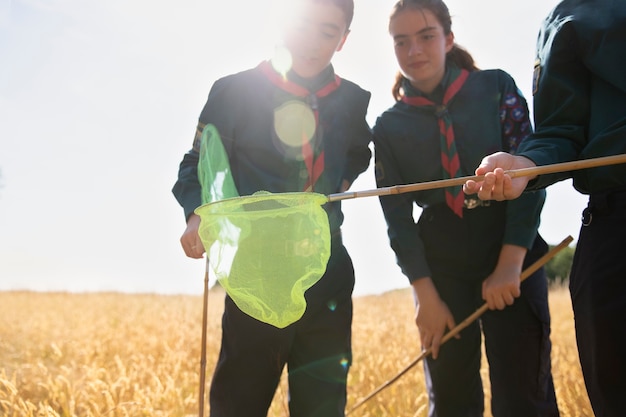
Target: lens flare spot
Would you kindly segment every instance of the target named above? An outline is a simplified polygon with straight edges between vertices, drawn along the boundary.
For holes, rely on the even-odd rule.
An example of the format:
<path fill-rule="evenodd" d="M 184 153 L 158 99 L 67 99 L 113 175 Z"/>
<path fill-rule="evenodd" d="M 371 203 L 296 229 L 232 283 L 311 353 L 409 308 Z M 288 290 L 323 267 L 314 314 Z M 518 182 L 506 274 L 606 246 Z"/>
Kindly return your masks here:
<path fill-rule="evenodd" d="M 345 369 L 347 369 L 349 365 L 349 362 L 347 358 L 342 358 L 340 362 L 340 365 Z"/>
<path fill-rule="evenodd" d="M 291 54 L 287 48 L 283 45 L 279 45 L 275 47 L 274 54 L 271 60 L 271 64 L 276 71 L 284 77 L 286 77 L 287 72 L 291 69 L 293 61 Z"/>
<path fill-rule="evenodd" d="M 331 311 L 335 311 L 337 307 L 337 302 L 334 300 L 330 300 L 329 302 L 328 300 L 327 306 Z"/>
<path fill-rule="evenodd" d="M 304 142 L 311 141 L 314 136 L 316 127 L 315 118 L 313 111 L 306 103 L 298 100 L 289 100 L 274 110 L 274 128 L 278 138 L 284 144 L 290 147 L 301 147 Z"/>

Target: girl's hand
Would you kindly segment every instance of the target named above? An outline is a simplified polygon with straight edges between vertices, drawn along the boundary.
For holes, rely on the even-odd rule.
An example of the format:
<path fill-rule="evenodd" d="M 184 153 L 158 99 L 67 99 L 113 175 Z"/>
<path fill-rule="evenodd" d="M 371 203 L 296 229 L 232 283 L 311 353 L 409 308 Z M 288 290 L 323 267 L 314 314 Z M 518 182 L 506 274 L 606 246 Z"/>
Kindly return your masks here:
<path fill-rule="evenodd" d="M 495 269 L 483 282 L 482 287 L 482 296 L 491 310 L 503 310 L 507 305 L 512 305 L 515 299 L 520 296 L 520 292 L 521 276 L 523 260 L 527 252 L 526 248 L 514 245 L 510 245 L 504 244 L 501 250 L 499 259 Z"/>
<path fill-rule="evenodd" d="M 425 277 L 417 280 L 412 283 L 416 300 L 415 322 L 418 328 L 423 350 L 432 349 L 432 355 L 433 359 L 437 359 L 442 337 L 447 330 L 454 328 L 456 324 L 452 315 L 446 304 L 441 300 L 437 291 L 430 277 Z"/>

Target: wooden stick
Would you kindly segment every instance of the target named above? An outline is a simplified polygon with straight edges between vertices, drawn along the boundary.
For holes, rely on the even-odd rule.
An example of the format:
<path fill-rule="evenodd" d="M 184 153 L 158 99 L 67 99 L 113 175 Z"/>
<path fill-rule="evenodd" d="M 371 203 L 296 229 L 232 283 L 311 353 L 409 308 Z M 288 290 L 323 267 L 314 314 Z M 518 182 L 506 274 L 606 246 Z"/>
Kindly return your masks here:
<path fill-rule="evenodd" d="M 420 191 L 462 185 L 469 180 L 480 181 L 484 179 L 484 175 L 475 175 L 443 180 L 438 180 L 413 184 L 399 185 L 368 190 L 333 194 L 328 196 L 328 201 L 330 202 L 347 199 L 372 196 L 378 196 L 398 194 L 409 192 Z M 527 176 L 542 175 L 559 172 L 564 172 L 616 164 L 626 163 L 626 154 L 620 154 L 618 155 L 581 160 L 527 168 L 506 171 L 504 172 L 512 178 Z"/>
<path fill-rule="evenodd" d="M 358 402 L 345 414 L 348 415 L 364 404 L 376 395 L 396 381 L 423 359 L 432 353 L 432 349 L 430 348 L 423 352 L 401 371 Z M 566 247 L 572 242 L 573 238 L 569 235 L 559 244 L 553 248 L 521 273 L 520 278 L 520 282 L 526 279 L 544 265 L 560 251 Z M 486 303 L 478 309 L 450 331 L 444 335 L 441 341 L 441 346 L 455 336 L 462 330 L 468 326 L 484 313 L 488 308 L 488 304 Z"/>
<path fill-rule="evenodd" d="M 199 394 L 199 417 L 204 417 L 205 392 L 206 370 L 206 349 L 207 327 L 208 294 L 209 292 L 209 266 L 208 253 L 207 255 L 204 279 L 204 289 L 203 304 L 202 325 L 201 348 L 200 373 Z"/>

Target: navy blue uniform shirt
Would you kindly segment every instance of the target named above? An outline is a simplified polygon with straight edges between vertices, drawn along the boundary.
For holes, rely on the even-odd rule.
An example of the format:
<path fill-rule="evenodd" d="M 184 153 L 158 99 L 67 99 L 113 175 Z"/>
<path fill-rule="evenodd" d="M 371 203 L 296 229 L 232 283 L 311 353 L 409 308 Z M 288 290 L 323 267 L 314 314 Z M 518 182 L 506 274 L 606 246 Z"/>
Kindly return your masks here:
<path fill-rule="evenodd" d="M 424 217 L 431 208 L 445 206 L 444 189 L 438 189 L 381 197 L 380 201 L 387 222 L 390 241 L 400 267 L 410 281 L 432 275 L 426 252 L 439 252 L 438 245 L 449 254 L 436 254 L 442 263 L 454 264 L 458 270 L 474 274 L 480 281 L 493 270 L 502 244 L 512 244 L 528 248 L 532 246 L 537 234 L 541 210 L 545 199 L 545 191 L 527 193 L 518 199 L 510 202 L 492 202 L 489 208 L 480 207 L 473 210 L 465 210 L 467 216 L 462 220 L 452 215 L 446 224 L 450 230 L 435 232 L 441 235 L 440 244 L 430 240 L 427 248 L 422 235 L 426 223 L 416 223 L 413 217 L 414 203 L 425 209 L 422 216 L 426 222 L 428 217 Z M 484 156 L 500 150 L 514 151 L 520 142 L 531 130 L 526 102 L 513 80 L 506 72 L 499 70 L 474 71 L 447 107 L 451 116 L 461 167 L 465 174 L 471 174 Z M 373 129 L 376 159 L 377 185 L 381 187 L 442 179 L 441 154 L 438 121 L 433 113 L 400 101 L 380 116 Z M 429 98 L 438 103 L 444 93 L 439 87 Z M 478 212 L 489 209 L 491 214 L 478 216 Z M 411 88 L 408 84 L 403 87 L 411 94 Z"/>
<path fill-rule="evenodd" d="M 216 126 L 228 155 L 232 173 L 239 195 L 244 196 L 259 191 L 266 191 L 274 193 L 302 191 L 304 164 L 299 154 L 282 148 L 274 127 L 274 113 L 281 105 L 290 100 L 306 100 L 290 94 L 273 84 L 261 70 L 257 67 L 218 80 L 214 83 L 199 119 L 199 127 L 212 123 Z M 318 138 L 322 141 L 325 157 L 325 168 L 313 191 L 327 195 L 339 192 L 343 181 L 353 182 L 369 165 L 371 154 L 369 147 L 371 132 L 365 118 L 371 94 L 350 81 L 341 78 L 339 88 L 318 100 L 319 115 Z M 173 189 L 173 193 L 184 209 L 186 219 L 201 203 L 201 190 L 197 175 L 198 152 L 192 148 L 185 156 L 180 165 L 178 180 Z M 292 74 L 288 75 L 291 80 L 311 90 L 321 87 L 335 77 L 334 69 L 330 66 L 314 80 L 303 80 Z M 344 221 L 339 202 L 325 204 L 328 215 L 332 233 L 337 232 Z"/>
<path fill-rule="evenodd" d="M 517 152 L 541 165 L 626 153 L 626 2 L 619 0 L 567 0 L 560 3 L 545 20 L 539 33 L 535 69 L 534 114 L 536 131 L 526 139 Z M 531 188 L 545 187 L 564 178 L 572 177 L 574 187 L 580 192 L 586 194 L 626 188 L 626 164 L 605 167 L 541 176 L 529 184 Z"/>

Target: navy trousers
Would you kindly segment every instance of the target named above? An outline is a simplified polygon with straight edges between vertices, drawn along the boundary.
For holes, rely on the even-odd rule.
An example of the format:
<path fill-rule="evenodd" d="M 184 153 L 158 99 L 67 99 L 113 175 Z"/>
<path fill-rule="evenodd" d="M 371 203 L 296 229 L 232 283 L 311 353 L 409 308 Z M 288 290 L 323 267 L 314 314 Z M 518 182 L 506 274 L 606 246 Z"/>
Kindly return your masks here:
<path fill-rule="evenodd" d="M 226 296 L 222 324 L 222 343 L 219 357 L 213 377 L 210 392 L 210 417 L 265 417 L 274 397 L 285 365 L 288 370 L 289 393 L 276 393 L 277 398 L 283 398 L 287 401 L 291 417 L 344 417 L 347 398 L 346 383 L 351 360 L 352 291 L 354 284 L 354 272 L 352 263 L 343 245 L 333 243 L 333 250 L 326 273 L 317 284 L 306 292 L 307 308 L 303 317 L 295 323 L 280 329 L 252 318 L 241 311 L 230 297 Z"/>
<path fill-rule="evenodd" d="M 575 319 L 576 335 L 581 365 L 589 397 L 596 417 L 626 417 L 626 203 L 626 191 L 617 192 L 591 195 L 588 206 L 583 213 L 583 221 L 575 254 L 570 279 L 570 290 Z"/>
<path fill-rule="evenodd" d="M 460 339 L 452 339 L 441 347 L 438 359 L 427 358 L 424 365 L 430 402 L 429 417 L 482 417 L 484 412 L 484 396 L 480 372 L 482 334 L 484 334 L 486 354 L 488 360 L 492 399 L 491 404 L 493 417 L 559 417 L 551 371 L 550 319 L 548 305 L 547 283 L 544 270 L 540 269 L 524 281 L 521 286 L 521 295 L 514 303 L 503 310 L 488 311 L 478 320 L 462 331 Z M 437 289 L 458 323 L 470 315 L 484 303 L 481 297 L 481 283 L 459 280 L 458 276 L 432 276 Z M 537 247 L 526 256 L 525 268 L 545 253 L 545 242 L 541 241 L 544 251 Z"/>

